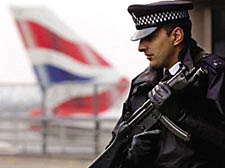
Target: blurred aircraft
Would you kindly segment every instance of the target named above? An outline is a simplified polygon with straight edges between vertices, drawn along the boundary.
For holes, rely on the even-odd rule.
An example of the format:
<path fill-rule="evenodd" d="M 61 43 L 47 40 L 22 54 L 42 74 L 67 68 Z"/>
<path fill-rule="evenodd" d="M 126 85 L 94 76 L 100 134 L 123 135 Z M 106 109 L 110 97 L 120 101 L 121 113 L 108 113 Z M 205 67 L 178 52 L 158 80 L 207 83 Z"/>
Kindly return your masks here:
<path fill-rule="evenodd" d="M 51 12 L 48 8 L 42 7 L 29 7 L 25 8 L 21 7 L 12 7 L 11 10 L 16 22 L 16 24 L 27 52 L 31 59 L 35 73 L 39 82 L 42 91 L 45 98 L 43 108 L 39 107 L 31 112 L 31 116 L 39 116 L 43 114 L 51 116 L 63 117 L 82 116 L 91 116 L 95 114 L 101 116 L 114 115 L 113 112 L 109 110 L 114 106 L 121 102 L 123 98 L 126 94 L 128 89 L 128 80 L 117 72 L 110 63 L 106 60 L 87 43 L 80 38 L 68 27 Z"/>

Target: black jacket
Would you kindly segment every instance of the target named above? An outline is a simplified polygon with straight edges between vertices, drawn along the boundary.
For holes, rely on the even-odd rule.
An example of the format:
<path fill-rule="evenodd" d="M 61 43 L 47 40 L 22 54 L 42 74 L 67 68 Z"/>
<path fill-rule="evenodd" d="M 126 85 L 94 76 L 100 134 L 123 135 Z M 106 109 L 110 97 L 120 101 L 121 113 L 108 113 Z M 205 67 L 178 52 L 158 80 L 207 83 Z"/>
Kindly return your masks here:
<path fill-rule="evenodd" d="M 199 60 L 195 60 L 201 50 L 195 46 L 193 50 L 192 46 L 179 55 L 179 60 L 190 69 L 194 66 L 200 66 L 206 68 L 208 71 L 208 75 L 199 82 L 195 87 L 185 91 L 180 99 L 177 100 L 177 104 L 181 105 L 181 109 L 185 114 L 178 120 L 173 121 L 182 128 L 191 134 L 191 141 L 185 142 L 175 136 L 163 126 L 160 124 L 156 124 L 152 129 L 153 135 L 152 133 L 142 136 L 131 142 L 130 149 L 124 152 L 121 156 L 121 161 L 120 166 L 124 168 L 126 167 L 133 168 L 145 167 L 154 168 L 209 168 L 213 167 L 218 168 L 225 168 L 225 63 L 224 59 L 215 55 L 209 55 Z M 123 113 L 113 131 L 113 138 L 117 132 L 118 127 L 121 121 L 127 120 L 132 114 L 147 98 L 147 93 L 162 79 L 162 70 L 155 70 L 148 68 L 132 81 L 130 92 L 127 100 L 124 104 Z M 137 148 L 133 147 L 134 144 L 138 146 Z"/>

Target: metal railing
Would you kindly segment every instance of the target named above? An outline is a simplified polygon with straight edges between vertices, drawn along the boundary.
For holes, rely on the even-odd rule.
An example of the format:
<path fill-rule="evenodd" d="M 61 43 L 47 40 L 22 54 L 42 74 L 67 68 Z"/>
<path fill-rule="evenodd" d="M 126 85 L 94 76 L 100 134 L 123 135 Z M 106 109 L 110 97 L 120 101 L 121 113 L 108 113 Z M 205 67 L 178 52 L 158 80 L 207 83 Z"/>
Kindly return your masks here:
<path fill-rule="evenodd" d="M 43 103 L 43 95 L 36 84 L 5 84 L 0 86 L 0 154 L 41 154 L 64 155 L 84 157 L 93 157 L 100 153 L 108 143 L 111 137 L 111 131 L 113 127 L 118 119 L 118 117 L 110 118 L 99 117 L 96 110 L 93 115 L 87 116 L 65 117 L 63 118 L 50 115 L 36 116 L 30 116 L 29 113 L 34 108 L 38 106 L 43 106 L 46 102 Z M 92 89 L 98 92 L 98 88 L 95 85 Z M 120 104 L 116 109 L 120 111 L 121 109 Z M 96 97 L 95 103 L 98 103 L 97 96 Z M 97 108 L 98 104 L 95 104 L 95 111 Z"/>

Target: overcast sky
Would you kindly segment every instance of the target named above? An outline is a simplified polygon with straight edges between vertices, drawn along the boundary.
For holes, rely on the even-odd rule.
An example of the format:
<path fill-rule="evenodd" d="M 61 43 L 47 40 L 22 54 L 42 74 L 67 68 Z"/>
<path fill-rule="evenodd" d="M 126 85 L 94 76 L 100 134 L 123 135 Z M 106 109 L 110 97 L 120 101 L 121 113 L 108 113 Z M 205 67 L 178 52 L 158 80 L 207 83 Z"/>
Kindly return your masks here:
<path fill-rule="evenodd" d="M 135 32 L 135 27 L 131 17 L 127 11 L 127 7 L 132 4 L 143 3 L 149 3 L 157 0 L 77 0 L 21 0 L 0 0 L 0 16 L 1 22 L 0 37 L 1 60 L 0 61 L 0 82 L 35 82 L 35 78 L 31 67 L 29 58 L 25 52 L 15 28 L 10 14 L 7 8 L 11 5 L 32 6 L 46 6 L 68 26 L 70 26 L 78 36 L 86 41 L 114 66 L 120 73 L 130 79 L 139 73 L 148 65 L 148 61 L 143 54 L 137 51 L 138 42 L 131 42 L 130 39 L 131 35 Z"/>

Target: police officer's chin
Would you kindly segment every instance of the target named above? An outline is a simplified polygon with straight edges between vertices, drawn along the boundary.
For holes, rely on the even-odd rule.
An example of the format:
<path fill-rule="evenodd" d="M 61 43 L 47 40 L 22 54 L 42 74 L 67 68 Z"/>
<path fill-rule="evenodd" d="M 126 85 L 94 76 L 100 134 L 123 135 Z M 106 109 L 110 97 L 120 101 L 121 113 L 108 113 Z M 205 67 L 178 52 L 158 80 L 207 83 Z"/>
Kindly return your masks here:
<path fill-rule="evenodd" d="M 152 64 L 151 60 L 149 63 L 149 67 L 153 69 L 158 69 L 157 66 L 156 66 L 153 64 Z"/>
<path fill-rule="evenodd" d="M 160 65 L 154 64 L 151 60 L 149 63 L 149 67 L 151 67 L 153 69 L 159 69 L 164 68 Z"/>

